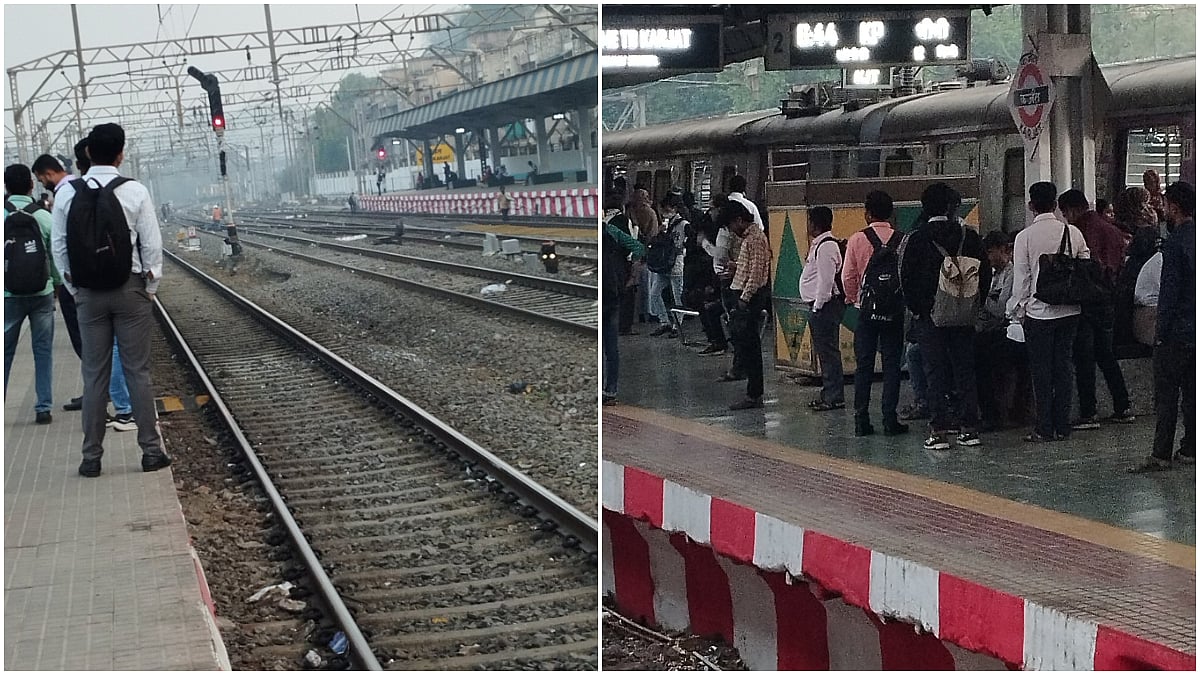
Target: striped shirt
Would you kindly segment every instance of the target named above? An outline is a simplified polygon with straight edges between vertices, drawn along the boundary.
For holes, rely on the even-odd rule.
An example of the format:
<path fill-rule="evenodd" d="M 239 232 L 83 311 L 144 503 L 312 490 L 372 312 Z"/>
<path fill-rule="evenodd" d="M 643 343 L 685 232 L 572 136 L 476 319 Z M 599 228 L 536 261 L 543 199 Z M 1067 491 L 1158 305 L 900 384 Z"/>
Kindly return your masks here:
<path fill-rule="evenodd" d="M 748 302 L 757 291 L 768 284 L 769 279 L 771 254 L 766 236 L 762 229 L 751 226 L 742 242 L 737 261 L 735 274 L 731 288 L 740 291 L 741 300 Z"/>

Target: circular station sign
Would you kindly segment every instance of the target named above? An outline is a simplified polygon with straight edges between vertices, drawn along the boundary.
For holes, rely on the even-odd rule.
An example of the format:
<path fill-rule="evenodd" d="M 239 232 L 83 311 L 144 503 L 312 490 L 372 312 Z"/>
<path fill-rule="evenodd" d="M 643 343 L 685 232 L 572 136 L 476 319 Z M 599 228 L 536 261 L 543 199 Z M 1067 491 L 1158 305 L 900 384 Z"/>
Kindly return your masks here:
<path fill-rule="evenodd" d="M 1010 85 L 1009 100 L 1010 111 L 1019 131 L 1028 140 L 1036 139 L 1041 133 L 1049 119 L 1049 115 L 1054 102 L 1054 88 L 1051 79 L 1035 61 L 1022 64 Z"/>

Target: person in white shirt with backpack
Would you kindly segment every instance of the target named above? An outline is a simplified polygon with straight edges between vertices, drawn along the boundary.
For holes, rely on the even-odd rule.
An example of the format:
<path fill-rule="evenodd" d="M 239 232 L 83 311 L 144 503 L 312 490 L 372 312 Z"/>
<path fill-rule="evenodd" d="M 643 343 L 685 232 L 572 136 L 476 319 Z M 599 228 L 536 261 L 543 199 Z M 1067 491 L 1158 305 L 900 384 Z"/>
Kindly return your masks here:
<path fill-rule="evenodd" d="M 84 436 L 79 474 L 86 477 L 100 476 L 114 338 L 119 346 L 138 431 L 138 443 L 143 453 L 141 464 L 144 472 L 155 471 L 170 466 L 159 428 L 150 378 L 150 336 L 153 330 L 153 297 L 162 275 L 163 250 L 156 209 L 146 188 L 138 182 L 121 176 L 117 170 L 124 158 L 125 133 L 119 125 L 109 123 L 95 126 L 87 138 L 87 152 L 93 164 L 85 176 L 61 187 L 56 196 L 51 243 L 54 260 L 63 275 L 65 288 L 75 296 L 83 345 L 82 372 L 84 387 L 82 417 Z"/>

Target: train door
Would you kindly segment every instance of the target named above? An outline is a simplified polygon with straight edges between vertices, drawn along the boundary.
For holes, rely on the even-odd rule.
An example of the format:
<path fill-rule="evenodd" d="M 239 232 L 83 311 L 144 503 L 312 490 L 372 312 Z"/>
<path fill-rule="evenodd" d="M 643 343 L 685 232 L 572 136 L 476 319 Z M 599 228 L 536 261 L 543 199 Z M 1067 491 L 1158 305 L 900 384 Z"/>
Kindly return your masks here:
<path fill-rule="evenodd" d="M 654 180 L 651 194 L 654 206 L 657 207 L 659 203 L 670 191 L 672 187 L 672 178 L 670 169 L 657 169 L 654 174 Z"/>
<path fill-rule="evenodd" d="M 1029 216 L 1025 193 L 1025 183 L 1024 170 L 1025 162 L 1023 149 L 1018 148 L 1009 150 L 1004 155 L 1004 174 L 1002 216 L 1002 228 L 1005 233 L 1014 234 L 1020 231 L 1026 226 Z"/>

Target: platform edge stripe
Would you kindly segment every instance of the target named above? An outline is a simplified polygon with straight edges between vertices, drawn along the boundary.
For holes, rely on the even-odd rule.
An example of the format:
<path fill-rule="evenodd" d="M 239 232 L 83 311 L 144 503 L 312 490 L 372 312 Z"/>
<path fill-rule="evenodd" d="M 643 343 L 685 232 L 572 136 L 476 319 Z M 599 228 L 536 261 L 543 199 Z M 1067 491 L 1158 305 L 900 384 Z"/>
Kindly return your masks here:
<path fill-rule="evenodd" d="M 1098 628 L 1096 623 L 1070 617 L 1060 611 L 1025 600 L 1024 653 L 1023 670 L 1093 670 Z"/>
<path fill-rule="evenodd" d="M 842 595 L 846 602 L 859 608 L 869 610 L 871 551 L 864 547 L 827 535 L 807 529 L 804 534 L 803 563 L 803 574 L 823 589 Z"/>
<path fill-rule="evenodd" d="M 663 530 L 653 528 L 646 523 L 634 521 L 634 527 L 648 546 L 649 574 L 653 584 L 651 600 L 656 621 L 659 625 L 678 632 L 687 632 L 691 626 L 693 609 L 689 600 L 687 560 L 682 552 L 672 545 L 671 534 Z"/>
<path fill-rule="evenodd" d="M 938 578 L 939 612 L 938 637 L 968 650 L 996 657 L 1011 665 L 1020 666 L 1024 658 L 1025 622 L 1025 604 L 1023 599 L 941 571 Z"/>
<path fill-rule="evenodd" d="M 739 562 L 746 563 L 753 562 L 756 532 L 756 514 L 753 510 L 730 501 L 712 496 L 710 503 L 710 535 L 712 548 L 717 551 Z"/>
<path fill-rule="evenodd" d="M 224 641 L 216 622 L 216 609 L 198 553 L 189 542 L 189 549 L 200 586 L 202 598 L 199 608 L 204 617 L 205 624 L 209 632 L 210 645 L 214 659 L 221 671 L 229 671 L 233 670 Z"/>
<path fill-rule="evenodd" d="M 939 635 L 939 571 L 915 562 L 872 551 L 869 585 L 870 595 L 870 609 L 878 616 L 898 619 L 908 623 L 915 624 L 934 635 Z"/>
<path fill-rule="evenodd" d="M 749 669 L 754 670 L 773 671 L 778 669 L 778 632 L 774 591 L 756 569 L 719 555 L 717 559 L 729 581 L 733 618 L 734 646 Z"/>
<path fill-rule="evenodd" d="M 615 595 L 616 591 L 615 577 L 613 570 L 613 562 L 611 533 L 608 526 L 602 519 L 601 526 L 601 547 L 602 569 L 601 567 L 602 581 L 601 592 L 602 596 Z"/>
<path fill-rule="evenodd" d="M 795 525 L 762 513 L 755 513 L 755 546 L 753 564 L 764 570 L 786 572 L 794 577 L 800 577 L 803 569 L 804 529 Z"/>
<path fill-rule="evenodd" d="M 625 466 L 602 459 L 602 507 L 618 513 L 624 513 L 624 488 Z"/>
<path fill-rule="evenodd" d="M 663 530 L 683 532 L 696 542 L 707 544 L 711 543 L 711 497 L 705 494 L 671 481 L 664 481 L 663 490 L 663 505 L 662 526 Z"/>
<path fill-rule="evenodd" d="M 1196 655 L 1183 652 L 1176 649 L 1141 638 L 1105 625 L 1100 625 L 1097 630 L 1095 651 L 1093 666 L 1095 670 L 1165 670 L 1194 672 L 1196 668 Z"/>
<path fill-rule="evenodd" d="M 657 527 L 662 527 L 664 507 L 664 486 L 665 480 L 648 472 L 627 465 L 624 469 L 623 482 L 623 503 L 624 513 L 635 518 L 644 518 Z"/>

